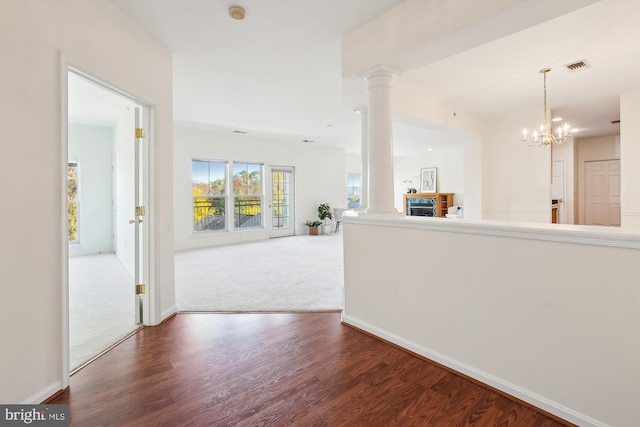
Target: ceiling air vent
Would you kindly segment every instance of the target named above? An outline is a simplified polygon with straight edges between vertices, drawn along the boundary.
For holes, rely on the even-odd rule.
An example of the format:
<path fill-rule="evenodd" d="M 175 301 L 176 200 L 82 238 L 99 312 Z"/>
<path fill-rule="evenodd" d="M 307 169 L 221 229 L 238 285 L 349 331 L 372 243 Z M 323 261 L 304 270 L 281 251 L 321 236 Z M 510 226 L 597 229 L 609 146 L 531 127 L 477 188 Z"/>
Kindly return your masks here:
<path fill-rule="evenodd" d="M 570 72 L 574 72 L 590 68 L 592 67 L 589 64 L 586 60 L 582 60 L 576 62 L 564 65 L 565 68 Z"/>

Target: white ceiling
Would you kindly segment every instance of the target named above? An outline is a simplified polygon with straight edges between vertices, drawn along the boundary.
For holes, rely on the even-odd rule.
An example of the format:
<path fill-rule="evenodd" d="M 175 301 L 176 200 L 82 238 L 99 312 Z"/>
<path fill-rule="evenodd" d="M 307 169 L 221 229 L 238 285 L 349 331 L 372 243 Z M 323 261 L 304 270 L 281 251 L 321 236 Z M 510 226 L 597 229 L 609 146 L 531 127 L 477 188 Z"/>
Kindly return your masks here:
<path fill-rule="evenodd" d="M 619 119 L 619 94 L 640 84 L 640 3 L 636 0 L 614 0 L 599 2 L 567 14 L 403 74 L 403 83 L 425 88 L 434 96 L 464 108 L 488 115 L 508 117 L 513 111 L 530 110 L 532 106 L 539 109 L 542 121 L 543 90 L 543 77 L 538 71 L 549 66 L 552 70 L 547 74 L 548 104 L 555 115 L 562 116 L 579 129 L 576 136 L 596 136 L 617 133 L 620 126 L 612 126 L 610 121 Z M 592 68 L 571 73 L 563 66 L 585 59 Z"/>
<path fill-rule="evenodd" d="M 312 140 L 319 144 L 344 145 L 346 139 L 357 143 L 359 139 L 357 123 L 359 119 L 350 107 L 342 107 L 341 74 L 341 37 L 346 33 L 398 4 L 401 0 L 268 0 L 261 1 L 190 0 L 111 0 L 173 52 L 174 74 L 174 118 L 179 126 L 195 126 L 229 131 L 238 130 L 249 132 L 253 135 L 292 141 Z M 246 8 L 246 20 L 236 21 L 229 18 L 228 9 L 232 4 Z"/>
<path fill-rule="evenodd" d="M 193 126 L 228 131 L 241 130 L 255 135 L 289 141 L 313 140 L 318 144 L 341 146 L 356 152 L 360 145 L 359 118 L 345 102 L 342 91 L 341 41 L 343 36 L 400 4 L 403 0 L 237 0 L 111 0 L 174 53 L 174 117 L 178 126 Z M 489 115 L 507 115 L 516 108 L 542 108 L 542 79 L 537 69 L 548 66 L 554 68 L 549 77 L 549 106 L 583 130 L 581 136 L 611 133 L 610 120 L 619 118 L 617 98 L 621 90 L 639 84 L 639 17 L 637 0 L 605 0 L 575 12 L 438 60 L 402 74 L 401 83 L 415 85 L 434 97 Z M 393 125 L 396 150 L 408 152 L 415 140 L 440 140 L 432 130 L 424 130 L 400 120 Z M 572 74 L 560 68 L 562 64 L 587 58 L 592 69 Z M 245 21 L 234 21 L 227 15 L 230 5 L 243 6 L 246 10 Z M 464 9 L 466 2 L 491 4 L 499 0 L 454 0 L 446 4 Z M 519 0 L 512 3 L 544 3 L 552 0 Z"/>

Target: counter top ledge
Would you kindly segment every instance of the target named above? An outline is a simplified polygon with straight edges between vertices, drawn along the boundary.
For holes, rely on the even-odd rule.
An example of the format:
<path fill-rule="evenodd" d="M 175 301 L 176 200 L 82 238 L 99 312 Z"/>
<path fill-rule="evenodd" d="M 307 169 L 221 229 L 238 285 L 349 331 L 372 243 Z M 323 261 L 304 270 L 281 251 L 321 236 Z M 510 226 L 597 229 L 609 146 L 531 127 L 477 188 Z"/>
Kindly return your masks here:
<path fill-rule="evenodd" d="M 341 221 L 345 224 L 364 225 L 422 230 L 484 235 L 512 238 L 558 242 L 632 249 L 640 250 L 640 234 L 632 234 L 618 228 L 564 224 L 550 224 L 459 219 L 400 216 L 395 214 L 387 216 L 382 215 L 370 216 L 343 216 Z"/>

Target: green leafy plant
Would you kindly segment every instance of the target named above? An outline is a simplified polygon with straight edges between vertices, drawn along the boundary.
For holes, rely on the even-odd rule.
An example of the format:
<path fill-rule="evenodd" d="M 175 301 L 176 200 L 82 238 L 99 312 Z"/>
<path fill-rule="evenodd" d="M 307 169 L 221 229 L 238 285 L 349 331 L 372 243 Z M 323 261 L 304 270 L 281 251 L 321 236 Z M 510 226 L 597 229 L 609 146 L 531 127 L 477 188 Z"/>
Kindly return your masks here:
<path fill-rule="evenodd" d="M 323 224 L 322 223 L 321 221 L 306 221 L 305 225 L 306 225 L 311 228 L 316 228 Z"/>
<path fill-rule="evenodd" d="M 324 223 L 326 226 L 327 219 L 333 219 L 333 215 L 331 206 L 327 203 L 323 203 L 318 206 L 318 216 Z"/>

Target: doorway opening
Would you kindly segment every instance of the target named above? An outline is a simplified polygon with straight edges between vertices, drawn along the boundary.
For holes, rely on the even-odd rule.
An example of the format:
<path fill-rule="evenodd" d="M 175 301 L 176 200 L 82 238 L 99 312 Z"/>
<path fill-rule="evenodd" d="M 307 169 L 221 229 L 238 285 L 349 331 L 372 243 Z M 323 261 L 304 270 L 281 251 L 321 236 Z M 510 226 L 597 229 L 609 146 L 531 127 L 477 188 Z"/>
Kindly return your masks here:
<path fill-rule="evenodd" d="M 67 209 L 69 317 L 69 368 L 72 373 L 142 326 L 146 308 L 145 285 L 148 275 L 148 223 L 144 219 L 148 196 L 148 144 L 142 128 L 148 117 L 148 108 L 133 99 L 115 91 L 77 70 L 68 69 L 67 191 Z"/>

